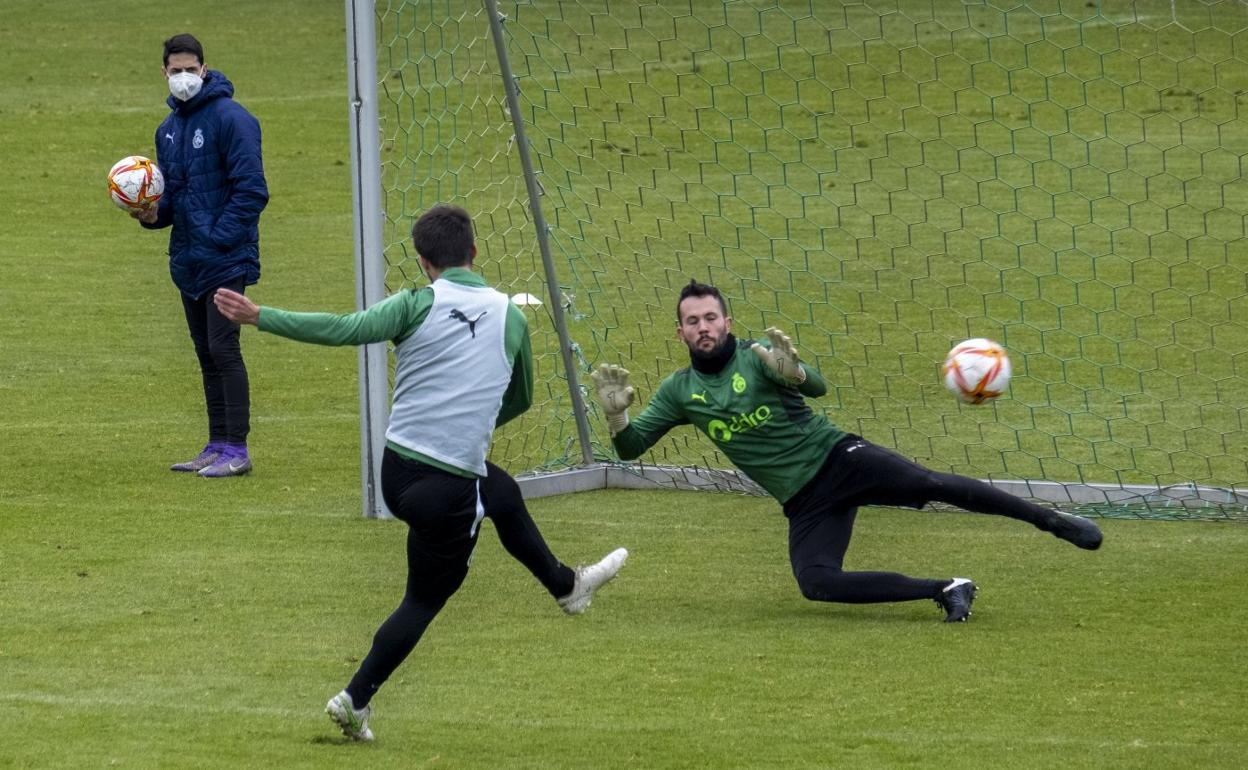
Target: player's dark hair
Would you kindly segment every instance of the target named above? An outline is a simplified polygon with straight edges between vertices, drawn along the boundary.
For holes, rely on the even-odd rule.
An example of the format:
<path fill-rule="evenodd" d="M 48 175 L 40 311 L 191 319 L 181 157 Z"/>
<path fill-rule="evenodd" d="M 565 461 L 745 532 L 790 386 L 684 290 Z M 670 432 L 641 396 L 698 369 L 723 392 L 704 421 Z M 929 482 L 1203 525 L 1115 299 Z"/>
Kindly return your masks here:
<path fill-rule="evenodd" d="M 192 35 L 188 33 L 182 33 L 173 36 L 164 42 L 163 63 L 167 67 L 170 56 L 174 54 L 185 53 L 195 54 L 201 67 L 204 62 L 203 48 L 200 42 Z"/>
<path fill-rule="evenodd" d="M 711 296 L 718 300 L 722 315 L 728 317 L 728 311 L 726 302 L 720 291 L 712 285 L 699 283 L 695 279 L 691 279 L 690 283 L 682 288 L 677 304 L 676 311 L 678 325 L 682 322 L 680 307 L 682 302 L 689 297 L 704 297 Z"/>
<path fill-rule="evenodd" d="M 412 229 L 413 244 L 417 253 L 438 269 L 468 265 L 473 257 L 474 233 L 471 217 L 466 210 L 458 206 L 438 204 L 428 210 L 418 218 Z"/>

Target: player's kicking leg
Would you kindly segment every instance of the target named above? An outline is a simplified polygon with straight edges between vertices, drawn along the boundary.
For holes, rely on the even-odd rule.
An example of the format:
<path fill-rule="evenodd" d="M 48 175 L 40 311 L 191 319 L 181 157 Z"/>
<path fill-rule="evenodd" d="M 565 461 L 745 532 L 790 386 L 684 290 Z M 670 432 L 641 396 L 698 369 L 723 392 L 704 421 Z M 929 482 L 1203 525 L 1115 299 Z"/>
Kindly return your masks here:
<path fill-rule="evenodd" d="M 617 548 L 595 564 L 578 566 L 575 570 L 575 579 L 573 588 L 568 594 L 556 600 L 565 613 L 572 615 L 583 613 L 589 606 L 596 591 L 615 577 L 626 561 L 629 552 L 624 548 Z"/>
<path fill-rule="evenodd" d="M 569 568 L 553 555 L 528 511 L 515 479 L 497 466 L 487 462 L 488 475 L 480 482 L 486 516 L 493 522 L 503 547 L 536 577 L 568 615 L 581 614 L 588 608 L 595 593 L 618 574 L 628 555 L 627 549 L 617 548 L 597 563 Z"/>

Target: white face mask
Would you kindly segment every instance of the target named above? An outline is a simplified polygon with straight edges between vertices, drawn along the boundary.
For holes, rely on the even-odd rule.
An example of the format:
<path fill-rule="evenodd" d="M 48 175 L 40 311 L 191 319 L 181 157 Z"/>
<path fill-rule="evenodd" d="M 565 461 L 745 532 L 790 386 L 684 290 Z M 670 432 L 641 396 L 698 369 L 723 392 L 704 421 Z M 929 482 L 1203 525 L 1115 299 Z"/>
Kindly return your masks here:
<path fill-rule="evenodd" d="M 179 72 L 168 77 L 168 83 L 171 94 L 180 101 L 186 101 L 194 97 L 201 89 L 203 81 L 200 76 L 192 72 Z"/>

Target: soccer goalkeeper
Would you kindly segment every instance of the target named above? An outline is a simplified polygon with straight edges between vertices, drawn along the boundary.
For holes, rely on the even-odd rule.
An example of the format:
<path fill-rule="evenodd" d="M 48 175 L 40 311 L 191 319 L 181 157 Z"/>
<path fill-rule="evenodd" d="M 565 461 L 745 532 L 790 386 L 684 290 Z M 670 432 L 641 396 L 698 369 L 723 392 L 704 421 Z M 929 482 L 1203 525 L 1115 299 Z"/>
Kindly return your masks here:
<path fill-rule="evenodd" d="M 641 413 L 631 423 L 627 411 L 635 397 L 625 369 L 605 364 L 593 373 L 598 400 L 605 412 L 615 449 L 622 459 L 636 459 L 675 426 L 691 423 L 708 436 L 722 453 L 782 504 L 788 526 L 791 567 L 803 596 L 814 601 L 868 603 L 933 599 L 945 612 L 945 622 L 966 621 L 977 589 L 969 578 L 921 579 L 890 572 L 847 572 L 842 567 L 859 505 L 921 507 L 934 500 L 971 511 L 1001 515 L 1024 521 L 1084 549 L 1096 550 L 1103 540 L 1099 528 L 1089 520 L 1033 504 L 974 479 L 932 471 L 833 425 L 806 405 L 803 398 L 823 396 L 828 388 L 818 372 L 801 361 L 790 339 L 777 329 L 767 329 L 767 343 L 736 340 L 722 294 L 715 287 L 694 281 L 681 290 L 677 307 L 677 334 L 690 350 L 690 366 L 666 377 Z"/>
<path fill-rule="evenodd" d="M 349 738 L 372 741 L 370 699 L 415 647 L 428 625 L 465 579 L 483 516 L 491 520 L 505 549 L 533 573 L 567 614 L 579 614 L 588 607 L 595 591 L 615 576 L 627 557 L 626 549 L 617 549 L 595 564 L 570 569 L 553 556 L 526 508 L 514 478 L 485 459 L 494 429 L 529 409 L 532 391 L 532 357 L 525 314 L 470 269 L 476 254 L 471 218 L 461 207 L 439 205 L 420 216 L 413 229 L 414 248 L 431 285 L 415 290 L 398 292 L 365 311 L 347 315 L 290 312 L 256 305 L 240 293 L 221 289 L 213 300 L 228 319 L 295 340 L 326 345 L 356 345 L 393 340 L 396 358 L 393 401 L 381 471 L 382 496 L 391 512 L 407 524 L 408 585 L 400 605 L 376 632 L 371 649 L 346 688 L 329 700 L 325 710 Z"/>

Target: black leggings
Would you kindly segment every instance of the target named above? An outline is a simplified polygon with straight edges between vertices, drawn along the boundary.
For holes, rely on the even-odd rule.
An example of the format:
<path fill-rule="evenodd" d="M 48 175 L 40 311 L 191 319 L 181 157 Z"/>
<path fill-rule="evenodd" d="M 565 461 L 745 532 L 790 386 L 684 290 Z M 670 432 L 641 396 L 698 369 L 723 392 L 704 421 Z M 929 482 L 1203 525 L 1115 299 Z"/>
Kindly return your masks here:
<path fill-rule="evenodd" d="M 845 572 L 842 568 L 859 505 L 899 506 L 920 508 L 929 502 L 942 502 L 970 511 L 1008 516 L 1041 527 L 1056 515 L 1049 510 L 971 478 L 933 471 L 852 434 L 833 447 L 819 473 L 783 506 L 789 522 L 789 544 L 792 569 L 803 596 L 811 600 L 850 603 L 890 602 L 935 598 L 950 581 L 946 579 L 921 579 L 890 572 Z"/>
<path fill-rule="evenodd" d="M 372 647 L 346 689 L 358 709 L 363 707 L 416 646 L 429 624 L 465 580 L 483 517 L 490 518 L 505 549 L 539 580 L 552 597 L 563 597 L 572 591 L 575 573 L 553 556 L 528 512 L 515 479 L 500 468 L 487 462 L 488 475 L 480 480 L 461 477 L 406 458 L 387 448 L 382 458 L 382 493 L 389 510 L 408 525 L 407 546 L 408 574 L 405 595 L 397 608 L 375 633 Z"/>
<path fill-rule="evenodd" d="M 209 425 L 208 440 L 212 442 L 245 443 L 249 432 L 249 384 L 247 371 L 241 352 L 239 326 L 222 316 L 213 302 L 214 288 L 197 299 L 181 294 L 187 324 L 200 367 Z M 245 279 L 240 277 L 222 286 L 241 293 L 245 290 Z"/>

